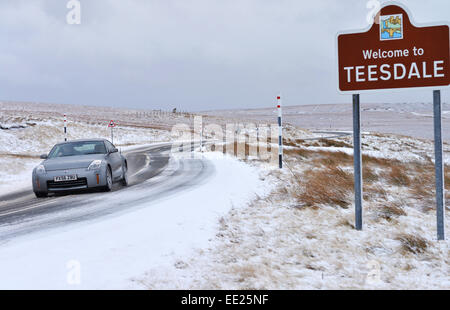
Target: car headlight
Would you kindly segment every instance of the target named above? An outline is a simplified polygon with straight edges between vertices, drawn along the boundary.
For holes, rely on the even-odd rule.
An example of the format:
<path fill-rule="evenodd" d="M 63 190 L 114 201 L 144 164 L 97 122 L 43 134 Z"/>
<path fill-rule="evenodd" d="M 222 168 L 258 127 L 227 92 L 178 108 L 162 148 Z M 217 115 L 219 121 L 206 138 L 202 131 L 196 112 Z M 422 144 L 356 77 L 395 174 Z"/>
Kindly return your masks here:
<path fill-rule="evenodd" d="M 44 165 L 40 165 L 36 167 L 36 173 L 41 174 L 47 173 L 46 172 Z"/>
<path fill-rule="evenodd" d="M 100 168 L 102 164 L 102 160 L 95 160 L 93 161 L 92 161 L 88 168 L 88 170 L 95 170 L 100 169 Z"/>

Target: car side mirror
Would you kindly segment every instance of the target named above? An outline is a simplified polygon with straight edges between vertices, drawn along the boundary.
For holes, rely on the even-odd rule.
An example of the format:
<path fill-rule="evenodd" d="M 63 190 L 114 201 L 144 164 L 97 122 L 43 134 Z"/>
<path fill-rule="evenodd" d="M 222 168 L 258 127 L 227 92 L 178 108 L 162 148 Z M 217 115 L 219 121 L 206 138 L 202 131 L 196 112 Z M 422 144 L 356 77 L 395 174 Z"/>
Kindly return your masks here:
<path fill-rule="evenodd" d="M 113 148 L 110 153 L 117 153 L 118 151 L 118 149 L 117 148 Z"/>
<path fill-rule="evenodd" d="M 48 155 L 46 154 L 42 154 L 41 156 L 40 154 L 40 159 L 48 159 Z"/>

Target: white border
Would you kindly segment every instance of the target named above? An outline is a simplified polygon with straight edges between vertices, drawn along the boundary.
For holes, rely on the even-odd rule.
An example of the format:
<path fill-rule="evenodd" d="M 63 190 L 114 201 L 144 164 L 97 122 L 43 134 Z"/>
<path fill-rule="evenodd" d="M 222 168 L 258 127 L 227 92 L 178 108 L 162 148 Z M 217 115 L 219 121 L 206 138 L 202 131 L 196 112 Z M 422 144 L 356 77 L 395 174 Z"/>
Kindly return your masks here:
<path fill-rule="evenodd" d="M 444 86 L 432 86 L 414 87 L 392 88 L 375 89 L 363 90 L 352 90 L 344 91 L 340 90 L 339 85 L 339 68 L 338 45 L 338 41 L 339 35 L 351 34 L 364 33 L 368 32 L 372 27 L 374 23 L 370 24 L 364 29 L 340 31 L 336 33 L 335 40 L 335 64 L 336 86 L 338 93 L 342 95 L 355 94 L 371 93 L 385 91 L 404 91 L 410 89 L 428 89 L 441 90 L 448 89 L 450 85 Z M 394 1 L 388 1 L 390 2 L 383 3 L 378 12 L 376 13 L 380 13 L 383 8 L 387 6 L 394 5 L 398 6 L 405 10 L 408 15 L 410 23 L 417 28 L 422 27 L 440 26 L 447 25 L 450 29 L 450 25 L 448 21 L 440 21 L 429 23 L 416 23 L 414 20 L 410 10 L 401 3 Z M 403 33 L 403 38 L 405 35 Z"/>

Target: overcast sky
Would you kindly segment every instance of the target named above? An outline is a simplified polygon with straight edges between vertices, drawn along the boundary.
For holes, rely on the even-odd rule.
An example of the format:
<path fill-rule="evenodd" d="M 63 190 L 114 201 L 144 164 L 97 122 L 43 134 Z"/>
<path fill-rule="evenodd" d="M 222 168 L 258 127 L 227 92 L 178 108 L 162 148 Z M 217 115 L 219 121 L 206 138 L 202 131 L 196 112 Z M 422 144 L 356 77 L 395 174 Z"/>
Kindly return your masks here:
<path fill-rule="evenodd" d="M 350 102 L 351 96 L 337 93 L 335 47 L 336 31 L 367 28 L 368 0 L 319 0 L 311 1 L 287 0 L 81 0 L 81 25 L 69 25 L 66 21 L 68 0 L 0 0 L 0 100 L 44 102 L 141 108 L 146 109 L 170 109 L 174 107 L 190 111 L 217 109 L 270 107 L 274 104 L 274 97 L 280 90 L 285 98 L 284 105 L 336 103 Z M 450 0 L 408 0 L 399 2 L 407 5 L 418 23 L 450 20 Z M 362 95 L 361 102 L 431 102 L 431 90 L 404 90 Z M 442 100 L 449 102 L 450 91 L 445 89 Z"/>

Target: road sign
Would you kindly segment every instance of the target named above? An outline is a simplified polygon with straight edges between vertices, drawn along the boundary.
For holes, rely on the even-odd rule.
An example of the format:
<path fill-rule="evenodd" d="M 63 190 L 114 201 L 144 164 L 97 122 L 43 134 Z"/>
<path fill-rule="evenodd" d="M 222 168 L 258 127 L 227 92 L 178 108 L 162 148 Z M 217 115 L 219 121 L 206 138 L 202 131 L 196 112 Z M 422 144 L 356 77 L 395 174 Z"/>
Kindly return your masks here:
<path fill-rule="evenodd" d="M 449 28 L 448 24 L 435 25 L 422 27 L 416 27 L 411 21 L 410 16 L 405 9 L 397 5 L 387 5 L 381 9 L 375 17 L 373 25 L 366 32 L 348 33 L 340 33 L 337 38 L 338 50 L 338 68 L 339 90 L 343 92 L 351 91 L 351 92 L 367 90 L 405 88 L 417 87 L 446 86 L 450 85 L 449 54 L 450 50 L 449 37 Z"/>
<path fill-rule="evenodd" d="M 114 143 L 114 139 L 113 128 L 116 127 L 116 123 L 112 120 L 111 120 L 108 125 L 108 128 L 111 128 L 111 143 Z"/>
<path fill-rule="evenodd" d="M 450 71 L 449 67 L 450 49 L 449 28 L 448 24 L 419 27 L 413 25 L 410 19 L 410 14 L 401 6 L 390 4 L 386 4 L 377 14 L 371 27 L 364 32 L 338 34 L 337 41 L 339 91 L 353 93 L 353 117 L 355 197 L 355 226 L 356 230 L 362 230 L 363 199 L 361 146 L 360 91 L 421 87 L 430 87 L 441 88 L 450 85 Z M 441 98 L 440 90 L 434 90 L 433 95 L 435 159 L 437 233 L 437 240 L 445 240 L 445 214 L 443 150 L 442 149 Z"/>

